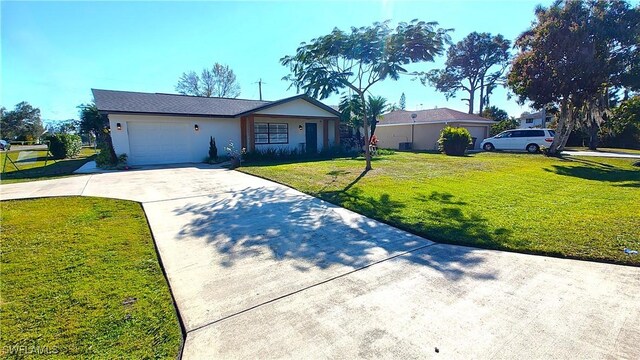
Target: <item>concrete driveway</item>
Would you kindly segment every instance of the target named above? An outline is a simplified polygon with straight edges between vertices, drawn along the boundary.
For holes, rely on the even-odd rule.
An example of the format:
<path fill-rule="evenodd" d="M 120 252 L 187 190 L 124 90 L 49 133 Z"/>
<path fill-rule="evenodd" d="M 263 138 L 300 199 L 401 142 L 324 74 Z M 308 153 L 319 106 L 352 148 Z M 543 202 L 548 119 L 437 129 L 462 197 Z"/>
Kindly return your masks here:
<path fill-rule="evenodd" d="M 632 358 L 640 358 L 640 268 L 542 257 L 434 243 L 303 194 L 293 189 L 234 171 L 206 167 L 182 167 L 90 175 L 53 180 L 0 186 L 1 199 L 72 195 L 112 197 L 142 202 L 187 331 L 184 359 L 233 358 Z"/>

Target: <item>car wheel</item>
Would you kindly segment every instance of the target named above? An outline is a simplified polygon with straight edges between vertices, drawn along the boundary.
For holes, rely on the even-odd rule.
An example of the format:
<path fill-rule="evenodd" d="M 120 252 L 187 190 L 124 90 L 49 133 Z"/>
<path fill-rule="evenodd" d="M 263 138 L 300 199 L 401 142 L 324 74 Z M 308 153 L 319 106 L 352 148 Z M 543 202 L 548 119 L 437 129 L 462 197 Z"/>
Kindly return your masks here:
<path fill-rule="evenodd" d="M 486 143 L 485 145 L 484 143 L 483 149 L 486 151 L 492 151 L 496 148 L 490 143 Z"/>
<path fill-rule="evenodd" d="M 538 153 L 540 149 L 538 145 L 536 144 L 528 144 L 526 148 L 527 152 L 532 153 Z"/>

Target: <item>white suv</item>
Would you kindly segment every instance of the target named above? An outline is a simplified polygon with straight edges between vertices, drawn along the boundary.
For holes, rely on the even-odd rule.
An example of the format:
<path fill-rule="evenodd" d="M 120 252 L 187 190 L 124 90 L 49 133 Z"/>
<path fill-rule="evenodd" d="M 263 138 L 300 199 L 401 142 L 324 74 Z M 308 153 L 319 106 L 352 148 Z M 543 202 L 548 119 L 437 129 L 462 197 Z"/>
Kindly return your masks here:
<path fill-rule="evenodd" d="M 541 147 L 549 147 L 552 142 L 555 135 L 555 131 L 551 129 L 511 129 L 489 138 L 483 140 L 480 147 L 486 151 L 501 150 L 525 150 L 531 153 L 535 153 L 539 152 Z"/>

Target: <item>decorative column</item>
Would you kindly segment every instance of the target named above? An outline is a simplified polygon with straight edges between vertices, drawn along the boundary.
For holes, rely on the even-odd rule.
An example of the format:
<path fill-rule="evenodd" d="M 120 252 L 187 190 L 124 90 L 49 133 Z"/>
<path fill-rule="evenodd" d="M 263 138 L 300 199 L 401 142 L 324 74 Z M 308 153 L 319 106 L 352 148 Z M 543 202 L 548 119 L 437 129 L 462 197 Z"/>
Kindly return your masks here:
<path fill-rule="evenodd" d="M 245 116 L 242 116 L 241 119 L 241 148 L 247 148 L 247 120 Z"/>
<path fill-rule="evenodd" d="M 255 133 L 254 120 L 254 116 L 249 114 L 248 119 L 248 125 L 247 123 L 248 129 L 248 133 L 249 137 L 248 141 L 249 145 L 247 149 L 247 151 L 251 152 L 255 151 Z"/>
<path fill-rule="evenodd" d="M 328 147 L 329 142 L 328 131 L 328 126 L 329 120 L 327 119 L 323 119 L 322 121 L 323 141 L 323 150 L 326 150 Z"/>

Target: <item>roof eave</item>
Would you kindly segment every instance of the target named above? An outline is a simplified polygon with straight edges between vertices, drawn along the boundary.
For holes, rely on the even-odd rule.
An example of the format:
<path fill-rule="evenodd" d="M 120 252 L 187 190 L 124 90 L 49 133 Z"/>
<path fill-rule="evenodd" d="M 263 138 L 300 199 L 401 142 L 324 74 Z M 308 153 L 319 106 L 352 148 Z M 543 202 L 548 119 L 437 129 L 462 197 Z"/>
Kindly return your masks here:
<path fill-rule="evenodd" d="M 269 103 L 241 113 L 236 114 L 235 116 L 244 116 L 276 106 L 292 101 L 300 99 L 307 101 L 316 106 L 336 116 L 337 118 L 341 116 L 340 112 L 305 94 L 301 94 Z"/>
<path fill-rule="evenodd" d="M 145 115 L 168 116 L 173 116 L 196 117 L 219 118 L 235 118 L 238 116 L 232 115 L 223 115 L 205 114 L 183 113 L 174 113 L 152 112 L 142 112 L 130 111 L 108 110 L 100 110 L 99 108 L 99 113 L 107 115 L 111 114 L 128 115 Z"/>
<path fill-rule="evenodd" d="M 388 123 L 386 124 L 380 123 L 377 125 L 378 127 L 383 126 L 418 125 L 431 124 L 461 123 L 471 123 L 485 125 L 492 125 L 496 123 L 489 120 L 438 120 L 436 121 L 421 122 L 393 123 Z"/>

